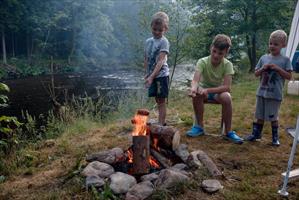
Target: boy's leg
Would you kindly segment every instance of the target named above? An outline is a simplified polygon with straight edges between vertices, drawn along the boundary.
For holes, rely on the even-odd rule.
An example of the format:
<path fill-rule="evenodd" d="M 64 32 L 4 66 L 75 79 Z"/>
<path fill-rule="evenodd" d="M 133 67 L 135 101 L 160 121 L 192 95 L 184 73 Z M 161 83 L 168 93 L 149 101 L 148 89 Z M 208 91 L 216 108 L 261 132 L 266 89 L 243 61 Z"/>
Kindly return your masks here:
<path fill-rule="evenodd" d="M 192 137 L 194 137 L 199 136 L 204 134 L 203 125 L 203 120 L 204 104 L 204 100 L 206 97 L 202 95 L 197 94 L 195 97 L 192 97 L 192 101 L 194 112 L 194 123 L 191 129 L 186 132 L 186 135 Z"/>
<path fill-rule="evenodd" d="M 243 143 L 243 139 L 238 136 L 235 132 L 231 130 L 232 114 L 232 101 L 231 96 L 228 92 L 224 92 L 219 94 L 215 97 L 215 100 L 222 104 L 222 114 L 225 126 L 225 131 L 226 135 L 225 138 L 233 142 L 238 144 L 242 144 Z"/>
<path fill-rule="evenodd" d="M 273 121 L 271 122 L 272 130 L 272 145 L 277 146 L 281 145 L 280 144 L 279 140 L 278 125 L 278 121 L 276 120 L 277 121 Z"/>
<path fill-rule="evenodd" d="M 222 113 L 223 119 L 225 126 L 225 133 L 229 133 L 227 132 L 231 131 L 232 112 L 232 103 L 231 96 L 228 92 L 224 92 L 220 94 L 218 94 L 215 98 L 215 100 L 222 104 Z"/>
<path fill-rule="evenodd" d="M 270 99 L 265 99 L 265 120 L 270 121 L 271 121 L 272 129 L 272 145 L 277 146 L 281 145 L 280 144 L 279 140 L 278 125 L 278 114 L 281 103 L 281 101 Z"/>
<path fill-rule="evenodd" d="M 164 125 L 165 124 L 166 116 L 166 103 L 165 98 L 158 98 L 156 97 L 155 99 L 158 107 L 158 111 L 159 115 L 158 120 L 161 125 Z"/>
<path fill-rule="evenodd" d="M 199 95 L 199 94 L 194 97 L 192 97 L 192 101 L 195 117 L 194 121 L 194 125 L 200 125 L 198 126 L 203 127 L 203 122 L 204 106 L 204 100 L 206 97 L 202 95 Z"/>
<path fill-rule="evenodd" d="M 166 119 L 166 98 L 168 97 L 169 89 L 169 80 L 168 76 L 166 77 L 160 77 L 155 79 L 156 85 L 156 97 L 155 99 L 157 104 L 159 115 L 158 120 L 161 125 L 165 125 Z"/>

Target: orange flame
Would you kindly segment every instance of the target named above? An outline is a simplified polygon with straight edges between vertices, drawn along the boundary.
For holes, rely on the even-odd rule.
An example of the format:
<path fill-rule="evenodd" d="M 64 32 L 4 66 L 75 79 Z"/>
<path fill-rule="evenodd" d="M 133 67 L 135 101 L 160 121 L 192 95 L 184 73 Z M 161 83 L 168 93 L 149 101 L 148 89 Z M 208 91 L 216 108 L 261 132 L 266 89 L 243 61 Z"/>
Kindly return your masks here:
<path fill-rule="evenodd" d="M 136 114 L 133 119 L 132 122 L 135 124 L 134 129 L 132 133 L 133 136 L 140 136 L 145 135 L 143 136 L 147 135 L 147 127 L 146 125 L 148 117 L 149 116 L 141 115 Z"/>
<path fill-rule="evenodd" d="M 131 149 L 127 151 L 128 158 L 128 162 L 131 163 L 133 163 L 133 154 L 132 149 Z"/>
<path fill-rule="evenodd" d="M 151 156 L 150 157 L 149 161 L 151 166 L 154 168 L 160 168 L 160 166 L 156 160 Z"/>

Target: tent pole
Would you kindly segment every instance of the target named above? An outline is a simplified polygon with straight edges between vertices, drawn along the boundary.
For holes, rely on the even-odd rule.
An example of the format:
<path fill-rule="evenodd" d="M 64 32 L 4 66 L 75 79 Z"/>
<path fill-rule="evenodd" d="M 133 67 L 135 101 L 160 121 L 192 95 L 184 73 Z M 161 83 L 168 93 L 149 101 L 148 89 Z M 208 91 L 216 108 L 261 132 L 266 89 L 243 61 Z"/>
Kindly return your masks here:
<path fill-rule="evenodd" d="M 294 156 L 296 151 L 296 147 L 298 142 L 299 132 L 299 117 L 298 115 L 297 120 L 296 129 L 295 134 L 291 151 L 290 156 L 288 162 L 288 164 L 286 174 L 284 178 L 283 186 L 282 189 L 278 191 L 279 194 L 283 196 L 288 196 L 287 187 L 289 176 L 293 162 Z"/>

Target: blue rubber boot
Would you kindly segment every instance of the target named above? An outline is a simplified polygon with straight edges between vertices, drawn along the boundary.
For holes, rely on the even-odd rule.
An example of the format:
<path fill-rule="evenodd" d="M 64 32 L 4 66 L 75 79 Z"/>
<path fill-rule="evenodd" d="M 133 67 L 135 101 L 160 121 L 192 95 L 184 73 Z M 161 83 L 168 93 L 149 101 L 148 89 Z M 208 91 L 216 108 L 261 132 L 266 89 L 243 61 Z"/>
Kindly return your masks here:
<path fill-rule="evenodd" d="M 186 132 L 186 135 L 190 137 L 196 137 L 204 134 L 204 129 L 198 125 L 194 125 L 190 130 Z"/>
<path fill-rule="evenodd" d="M 279 138 L 278 130 L 278 126 L 272 126 L 272 145 L 275 146 L 279 146 L 280 145 Z"/>
<path fill-rule="evenodd" d="M 261 139 L 262 134 L 263 124 L 253 123 L 253 127 L 252 134 L 246 137 L 245 138 L 246 141 L 254 141 L 258 139 Z"/>

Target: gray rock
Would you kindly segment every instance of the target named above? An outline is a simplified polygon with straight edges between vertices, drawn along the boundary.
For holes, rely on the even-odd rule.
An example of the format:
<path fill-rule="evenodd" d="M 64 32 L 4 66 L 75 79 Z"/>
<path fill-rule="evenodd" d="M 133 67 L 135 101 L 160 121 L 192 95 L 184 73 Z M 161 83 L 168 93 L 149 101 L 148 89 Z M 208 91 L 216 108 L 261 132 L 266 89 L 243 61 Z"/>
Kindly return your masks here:
<path fill-rule="evenodd" d="M 200 151 L 194 151 L 190 153 L 190 155 L 187 160 L 187 165 L 191 167 L 192 168 L 199 168 L 203 166 L 203 165 L 200 160 L 199 160 L 197 155 L 198 155 Z"/>
<path fill-rule="evenodd" d="M 109 185 L 112 191 L 116 194 L 124 194 L 128 192 L 130 188 L 136 184 L 138 184 L 137 183 L 136 179 L 132 176 L 121 172 L 116 172 L 110 176 L 110 181 L 111 181 L 110 185 Z"/>
<path fill-rule="evenodd" d="M 114 171 L 113 167 L 108 164 L 97 161 L 92 161 L 94 162 L 89 163 L 82 172 L 81 174 L 84 176 L 98 176 L 104 178 L 109 177 L 112 173 L 113 175 Z"/>
<path fill-rule="evenodd" d="M 95 161 L 103 162 L 109 164 L 113 164 L 125 157 L 123 150 L 120 148 L 117 147 L 110 150 L 103 151 L 92 154 L 86 156 L 86 161 L 90 162 Z"/>
<path fill-rule="evenodd" d="M 178 156 L 186 163 L 187 160 L 190 154 L 189 154 L 188 150 L 188 146 L 185 144 L 180 144 L 179 146 L 175 151 L 176 155 Z"/>
<path fill-rule="evenodd" d="M 205 191 L 209 193 L 214 193 L 221 189 L 223 189 L 223 187 L 219 181 L 214 179 L 207 179 L 209 180 L 204 180 L 202 183 L 202 187 L 204 190 Z"/>
<path fill-rule="evenodd" d="M 150 181 L 146 181 L 135 185 L 131 188 L 129 190 L 126 195 L 126 200 L 143 200 L 150 196 L 153 192 L 154 190 L 154 186 Z"/>
<path fill-rule="evenodd" d="M 103 186 L 105 183 L 105 182 L 101 177 L 94 175 L 90 176 L 87 176 L 86 179 L 86 188 L 91 188 L 89 187 L 94 186 L 95 188 L 99 188 Z"/>
<path fill-rule="evenodd" d="M 173 186 L 174 186 L 179 183 L 185 183 L 191 179 L 186 175 L 182 173 L 182 172 L 178 170 L 165 169 L 161 171 L 157 180 L 155 183 L 158 188 L 162 188 L 165 189 L 170 188 Z"/>
<path fill-rule="evenodd" d="M 177 163 L 179 164 L 176 164 L 169 169 L 173 169 L 184 170 L 188 169 L 188 166 L 186 164 L 182 163 Z"/>
<path fill-rule="evenodd" d="M 143 181 L 148 181 L 155 182 L 158 178 L 158 173 L 152 173 L 150 174 L 144 175 L 140 178 L 142 182 Z"/>

